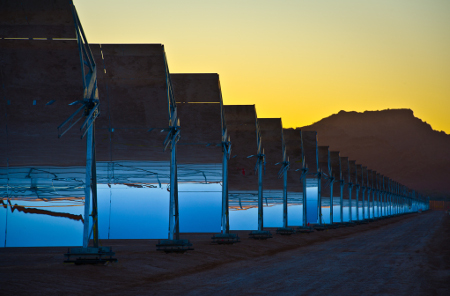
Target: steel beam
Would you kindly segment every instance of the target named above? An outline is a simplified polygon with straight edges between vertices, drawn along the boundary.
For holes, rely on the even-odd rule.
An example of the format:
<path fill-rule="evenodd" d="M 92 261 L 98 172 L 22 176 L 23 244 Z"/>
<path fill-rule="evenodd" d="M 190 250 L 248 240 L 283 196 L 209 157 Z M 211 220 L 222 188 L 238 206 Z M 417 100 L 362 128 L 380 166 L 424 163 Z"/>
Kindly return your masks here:
<path fill-rule="evenodd" d="M 264 167 L 263 169 L 264 163 L 264 151 L 263 153 L 257 155 L 258 176 L 258 230 L 261 231 L 263 230 L 263 179 Z"/>
<path fill-rule="evenodd" d="M 93 125 L 88 130 L 86 140 L 86 168 L 85 191 L 85 196 L 84 217 L 83 240 L 83 248 L 87 248 L 89 243 L 90 233 L 90 213 L 91 199 L 92 181 L 91 176 L 92 172 L 93 152 Z"/>
<path fill-rule="evenodd" d="M 306 175 L 308 170 L 309 169 L 305 168 L 303 169 L 302 170 L 302 177 L 303 195 L 302 193 L 303 199 L 303 226 L 306 227 L 308 223 L 307 222 L 307 200 L 306 187 L 307 189 L 306 180 Z"/>
<path fill-rule="evenodd" d="M 343 202 L 344 186 L 344 180 L 340 180 L 340 222 L 342 223 L 344 222 L 343 215 L 343 206 L 344 208 Z"/>
<path fill-rule="evenodd" d="M 283 161 L 282 165 L 283 179 L 283 228 L 288 228 L 288 197 L 287 190 L 288 178 L 289 160 L 286 156 L 286 149 L 284 143 L 284 139 L 283 141 Z"/>
<path fill-rule="evenodd" d="M 331 179 L 330 182 L 330 223 L 332 226 L 333 222 L 333 192 L 334 180 Z"/>

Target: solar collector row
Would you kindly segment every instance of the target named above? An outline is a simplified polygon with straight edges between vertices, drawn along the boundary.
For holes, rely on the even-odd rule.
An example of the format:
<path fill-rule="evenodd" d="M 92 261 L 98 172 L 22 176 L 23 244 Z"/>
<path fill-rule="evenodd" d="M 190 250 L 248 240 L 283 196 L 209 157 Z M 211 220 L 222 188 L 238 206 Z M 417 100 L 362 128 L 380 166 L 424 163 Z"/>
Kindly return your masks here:
<path fill-rule="evenodd" d="M 49 41 L 1 40 L 2 98 L 2 105 L 7 114 L 8 126 L 2 133 L 8 133 L 8 141 L 2 141 L 0 148 L 8 158 L 9 166 L 32 165 L 36 166 L 43 165 L 84 166 L 84 144 L 77 133 L 69 133 L 61 139 L 56 138 L 56 127 L 75 109 L 68 104 L 79 98 L 82 89 L 77 47 L 76 41 Z M 102 112 L 97 121 L 97 157 L 98 161 L 149 160 L 168 160 L 168 154 L 163 152 L 162 145 L 165 135 L 159 131 L 167 126 L 168 119 L 163 46 L 158 44 L 134 45 L 109 44 L 105 45 L 93 44 L 91 48 L 97 62 L 99 91 L 102 96 Z M 179 115 L 184 125 L 179 152 L 179 161 L 188 163 L 203 162 L 221 162 L 221 154 L 221 98 L 217 74 L 172 74 L 175 95 L 178 101 Z M 256 189 L 256 181 L 249 181 L 255 174 L 254 170 L 255 160 L 247 157 L 255 154 L 256 140 L 256 112 L 253 106 L 225 106 L 227 121 L 233 144 L 233 157 L 230 163 L 230 189 Z M 263 142 L 269 163 L 266 168 L 266 189 L 280 189 L 280 183 L 275 177 L 278 171 L 273 165 L 282 160 L 281 146 L 282 132 L 280 119 L 275 130 L 269 133 L 271 120 L 267 120 L 267 127 L 262 128 Z M 315 132 L 304 132 L 297 140 L 297 147 L 302 141 L 304 153 L 300 154 L 301 148 L 292 148 L 289 132 L 285 132 L 288 151 L 305 157 L 309 174 L 316 174 L 319 156 Z M 356 183 L 356 175 L 353 180 L 349 169 L 356 173 L 356 164 L 341 157 L 342 181 Z M 298 179 L 293 172 L 289 188 L 298 189 Z M 293 169 L 302 160 L 289 153 Z M 371 181 L 375 187 L 382 183 L 381 176 Z M 320 164 L 322 172 L 326 166 L 322 158 Z M 44 105 L 54 99 L 54 104 Z M 1 125 L 6 125 L 4 116 Z M 35 106 L 30 101 L 38 101 Z M 232 129 L 237 123 L 239 128 Z M 290 132 L 301 133 L 297 130 Z"/>
<path fill-rule="evenodd" d="M 8 157 L 1 157 L 0 166 L 44 165 L 81 166 L 85 164 L 84 154 L 85 148 L 77 132 L 70 132 L 58 141 L 56 127 L 74 111 L 74 107 L 67 105 L 80 98 L 82 92 L 81 77 L 77 44 L 75 40 L 62 41 L 50 40 L 13 40 L 4 38 L 56 38 L 75 39 L 75 32 L 70 0 L 24 0 L 20 1 L 0 0 L 0 57 L 1 109 L 0 125 L 6 127 L 0 131 L 1 138 L 0 153 Z M 110 44 L 104 45 L 92 44 L 91 49 L 97 62 L 98 87 L 101 98 L 101 115 L 97 121 L 97 161 L 147 160 L 168 160 L 168 153 L 162 152 L 162 144 L 166 134 L 159 132 L 168 126 L 168 117 L 163 45 L 158 44 L 132 45 Z M 221 162 L 221 98 L 218 74 L 171 74 L 182 127 L 178 162 Z M 281 161 L 280 143 L 276 138 L 284 137 L 292 168 L 288 175 L 288 186 L 295 191 L 301 190 L 298 182 L 303 158 L 308 165 L 309 178 L 326 169 L 325 158 L 319 158 L 324 149 L 319 152 L 314 134 L 306 132 L 298 139 L 299 130 L 285 130 L 279 133 L 269 134 L 270 126 L 261 129 L 266 150 L 266 188 L 280 189 L 280 183 L 275 180 L 278 170 L 273 164 Z M 229 130 L 233 143 L 233 157 L 230 161 L 230 188 L 250 188 L 244 184 L 257 185 L 253 181 L 255 160 L 247 157 L 255 154 L 257 117 L 253 106 L 244 108 L 243 114 L 250 115 L 233 132 L 234 116 L 242 111 L 225 107 L 229 122 Z M 382 189 L 389 185 L 385 177 L 368 170 L 367 179 L 361 167 L 361 174 L 357 173 L 358 165 L 343 158 L 339 160 L 343 171 L 339 179 L 347 183 L 362 183 L 367 180 L 366 185 Z M 330 152 L 330 167 L 337 180 L 337 164 L 334 154 Z"/>

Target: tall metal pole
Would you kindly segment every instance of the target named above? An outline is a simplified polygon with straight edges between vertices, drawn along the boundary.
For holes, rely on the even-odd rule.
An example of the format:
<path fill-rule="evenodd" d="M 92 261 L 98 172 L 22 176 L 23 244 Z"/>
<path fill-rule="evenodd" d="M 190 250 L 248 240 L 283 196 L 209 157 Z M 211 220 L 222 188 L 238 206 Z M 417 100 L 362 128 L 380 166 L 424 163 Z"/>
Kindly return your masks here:
<path fill-rule="evenodd" d="M 372 200 L 373 214 L 373 218 L 377 217 L 376 216 L 375 205 L 376 198 L 376 195 L 378 191 L 375 187 L 372 192 L 373 192 Z"/>
<path fill-rule="evenodd" d="M 341 223 L 344 222 L 343 217 L 343 198 L 344 184 L 344 180 L 340 180 L 340 219 Z"/>
<path fill-rule="evenodd" d="M 383 194 L 383 189 L 382 186 L 379 192 L 379 209 L 380 207 L 379 212 L 380 212 L 379 215 L 381 218 L 383 215 L 383 198 L 384 192 Z"/>
<path fill-rule="evenodd" d="M 320 226 L 322 223 L 322 201 L 321 194 L 322 196 L 321 183 L 321 174 L 320 172 L 317 174 L 318 178 L 318 222 Z"/>
<path fill-rule="evenodd" d="M 175 231 L 176 223 L 175 218 L 176 220 L 176 214 L 175 209 L 176 205 L 175 200 L 175 185 L 176 175 L 175 177 L 176 169 L 176 151 L 174 146 L 174 140 L 171 145 L 170 171 L 170 193 L 169 216 L 169 233 L 168 238 L 169 240 L 173 240 Z"/>
<path fill-rule="evenodd" d="M 393 187 L 393 183 L 391 179 L 390 184 L 390 201 L 391 211 L 391 215 L 394 215 L 395 214 L 394 205 L 394 200 L 395 202 L 394 198 Z"/>
<path fill-rule="evenodd" d="M 332 226 L 333 222 L 333 189 L 334 181 L 335 180 L 331 179 L 330 184 L 330 223 Z M 331 178 L 333 178 L 332 176 Z"/>
<path fill-rule="evenodd" d="M 263 160 L 264 156 L 258 155 L 258 230 L 261 231 L 263 230 Z"/>
<path fill-rule="evenodd" d="M 86 169 L 85 192 L 85 200 L 84 217 L 83 240 L 83 248 L 87 248 L 89 243 L 90 229 L 90 214 L 91 194 L 92 180 L 91 180 L 93 157 L 93 126 L 90 118 L 89 123 L 90 127 L 88 128 L 86 140 Z"/>
<path fill-rule="evenodd" d="M 381 191 L 379 190 L 377 190 L 377 216 L 380 217 L 380 201 Z"/>
<path fill-rule="evenodd" d="M 365 220 L 366 219 L 365 210 L 365 203 L 364 198 L 365 200 L 365 194 L 366 188 L 364 185 L 362 188 L 362 220 Z"/>
<path fill-rule="evenodd" d="M 400 200 L 399 193 L 399 186 L 397 182 L 396 184 L 396 214 L 398 215 L 400 212 L 400 208 L 399 204 Z"/>
<path fill-rule="evenodd" d="M 383 215 L 383 186 L 382 179 L 380 179 L 379 182 L 380 183 L 379 186 L 379 197 L 378 195 L 379 203 L 379 216 L 382 217 Z"/>
<path fill-rule="evenodd" d="M 400 202 L 399 189 L 399 185 L 397 182 L 396 187 L 396 213 L 399 214 L 400 212 Z"/>
<path fill-rule="evenodd" d="M 223 145 L 223 150 L 222 171 L 222 225 L 222 233 L 229 233 L 229 219 L 228 198 L 228 154 L 227 149 L 228 148 Z"/>
<path fill-rule="evenodd" d="M 360 220 L 359 217 L 359 192 L 360 188 L 359 187 L 361 186 L 357 185 L 356 186 L 356 219 L 357 221 Z"/>
<path fill-rule="evenodd" d="M 302 179 L 303 193 L 303 226 L 307 227 L 307 202 L 306 185 L 306 172 Z M 303 170 L 305 171 L 304 168 Z"/>
<path fill-rule="evenodd" d="M 286 228 L 288 227 L 288 211 L 287 213 L 288 208 L 288 204 L 287 187 L 287 168 L 283 173 L 283 227 Z"/>
<path fill-rule="evenodd" d="M 349 198 L 349 221 L 352 222 L 352 187 L 353 187 L 352 183 L 350 183 L 348 184 Z"/>
<path fill-rule="evenodd" d="M 175 175 L 174 182 L 173 180 L 175 187 L 174 195 L 175 207 L 175 239 L 178 240 L 180 239 L 180 233 L 179 228 L 180 224 L 179 217 L 179 213 L 178 186 L 178 181 L 177 183 L 178 178 L 177 169 L 177 165 L 176 165 L 175 166 Z M 176 153 L 175 154 L 175 164 L 176 164 Z M 172 149 L 175 149 L 176 151 L 176 146 Z"/>
<path fill-rule="evenodd" d="M 95 120 L 92 124 L 93 141 L 92 156 L 93 154 L 92 171 L 91 177 L 92 179 L 92 203 L 93 207 L 92 211 L 93 223 L 93 239 L 94 247 L 97 248 L 99 247 L 99 243 L 98 214 L 98 209 L 97 190 L 97 186 L 96 163 L 96 158 L 95 135 Z"/>
<path fill-rule="evenodd" d="M 387 215 L 389 216 L 391 215 L 391 211 L 390 194 L 390 181 L 391 180 L 387 179 L 386 195 L 387 211 Z"/>
<path fill-rule="evenodd" d="M 231 151 L 231 143 L 230 139 L 226 125 L 225 117 L 223 105 L 223 98 L 222 100 L 220 81 L 218 81 L 218 85 L 220 97 L 221 120 L 222 140 L 222 153 L 223 157 L 222 164 L 222 228 L 221 232 L 224 233 L 229 234 L 229 207 L 228 184 L 228 161 L 230 157 Z"/>

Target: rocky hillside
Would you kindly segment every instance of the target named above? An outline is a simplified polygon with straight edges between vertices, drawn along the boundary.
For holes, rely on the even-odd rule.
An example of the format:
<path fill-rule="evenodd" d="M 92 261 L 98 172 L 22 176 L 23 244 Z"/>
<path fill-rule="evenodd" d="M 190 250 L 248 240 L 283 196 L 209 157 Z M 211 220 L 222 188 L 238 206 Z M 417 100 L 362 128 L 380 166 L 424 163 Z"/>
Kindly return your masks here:
<path fill-rule="evenodd" d="M 450 200 L 450 135 L 433 130 L 429 124 L 414 116 L 413 111 L 408 109 L 393 109 L 395 110 L 367 111 L 362 113 L 342 111 L 313 124 L 302 128 L 306 130 L 317 130 L 319 145 L 328 145 L 332 151 L 336 150 L 341 152 L 341 156 L 346 156 L 399 182 L 424 194 L 429 195 L 431 199 L 445 199 Z"/>

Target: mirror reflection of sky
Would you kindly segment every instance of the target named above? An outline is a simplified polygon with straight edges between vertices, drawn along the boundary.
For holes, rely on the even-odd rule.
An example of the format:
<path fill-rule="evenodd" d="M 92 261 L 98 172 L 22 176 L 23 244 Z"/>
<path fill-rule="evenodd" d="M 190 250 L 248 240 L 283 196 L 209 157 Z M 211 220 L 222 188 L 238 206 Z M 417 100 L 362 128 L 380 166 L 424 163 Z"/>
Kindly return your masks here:
<path fill-rule="evenodd" d="M 82 244 L 84 201 L 83 187 L 78 185 L 82 178 L 60 178 L 56 181 L 54 176 L 44 179 L 16 178 L 16 185 L 5 186 L 4 178 L 0 180 L 0 246 L 5 247 L 38 246 L 77 246 Z M 101 239 L 166 239 L 168 233 L 169 191 L 168 184 L 160 181 L 152 183 L 98 184 L 99 234 Z M 217 175 L 217 168 L 206 173 L 204 171 L 190 177 L 189 182 L 179 182 L 179 197 L 180 231 L 184 233 L 195 232 L 220 233 L 221 229 L 221 208 L 222 186 Z M 230 192 L 230 230 L 257 230 L 257 192 Z M 264 227 L 282 227 L 283 208 L 281 191 L 265 190 L 264 195 Z M 302 226 L 302 194 L 297 192 L 289 192 L 288 221 L 289 226 Z M 318 223 L 318 210 L 317 187 L 307 187 L 307 219 L 309 223 Z M 322 223 L 330 223 L 330 198 L 322 197 Z M 340 221 L 340 211 L 339 198 L 334 197 L 333 218 L 335 222 Z M 345 200 L 343 211 L 344 221 L 349 221 L 349 202 Z M 356 201 L 352 200 L 352 219 L 356 220 Z M 359 215 L 362 220 L 362 204 L 360 200 Z M 160 180 L 167 181 L 162 174 Z M 366 203 L 366 218 L 368 212 Z"/>

